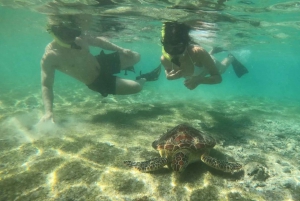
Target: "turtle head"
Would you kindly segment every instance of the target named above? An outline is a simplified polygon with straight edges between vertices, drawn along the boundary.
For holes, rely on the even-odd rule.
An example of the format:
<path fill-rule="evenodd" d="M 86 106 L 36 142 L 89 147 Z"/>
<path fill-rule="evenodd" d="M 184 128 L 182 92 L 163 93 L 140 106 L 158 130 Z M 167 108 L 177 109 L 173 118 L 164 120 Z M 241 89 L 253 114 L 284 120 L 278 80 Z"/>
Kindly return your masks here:
<path fill-rule="evenodd" d="M 181 149 L 174 153 L 173 158 L 172 156 L 171 167 L 173 170 L 174 171 L 179 172 L 183 172 L 188 165 L 189 163 L 189 152 Z"/>

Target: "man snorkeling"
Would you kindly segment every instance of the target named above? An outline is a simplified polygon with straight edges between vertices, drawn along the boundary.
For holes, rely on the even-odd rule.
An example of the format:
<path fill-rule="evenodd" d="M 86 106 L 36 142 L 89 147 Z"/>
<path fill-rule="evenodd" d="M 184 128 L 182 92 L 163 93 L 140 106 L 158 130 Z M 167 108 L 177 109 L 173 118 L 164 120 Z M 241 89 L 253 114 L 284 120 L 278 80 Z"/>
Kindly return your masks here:
<path fill-rule="evenodd" d="M 160 65 L 152 72 L 138 76 L 136 81 L 121 78 L 114 75 L 120 72 L 120 70 L 133 70 L 133 65 L 140 61 L 140 55 L 136 52 L 118 46 L 101 37 L 95 37 L 88 34 L 85 31 L 89 25 L 90 17 L 86 15 L 54 15 L 49 17 L 48 32 L 53 36 L 54 40 L 46 46 L 44 54 L 41 61 L 41 77 L 42 91 L 45 113 L 41 120 L 42 122 L 50 120 L 53 121 L 53 101 L 54 97 L 53 90 L 54 79 L 56 70 L 60 71 L 78 80 L 86 85 L 90 89 L 99 93 L 105 97 L 109 94 L 120 95 L 134 94 L 141 91 L 145 82 L 157 80 L 160 73 Z M 106 50 L 115 51 L 106 55 L 102 49 L 100 54 L 96 56 L 92 55 L 89 50 L 89 46 L 99 47 Z"/>
<path fill-rule="evenodd" d="M 230 53 L 221 63 L 211 56 L 211 55 L 225 50 L 221 48 L 214 48 L 209 54 L 203 47 L 191 43 L 191 39 L 189 35 L 190 27 L 184 23 L 174 22 L 167 22 L 163 24 L 162 35 L 162 40 L 161 40 L 163 47 L 162 51 L 161 62 L 165 68 L 165 73 L 168 80 L 172 80 L 181 78 L 185 78 L 184 84 L 188 89 L 192 90 L 201 84 L 217 84 L 221 82 L 222 78 L 220 74 L 224 73 L 231 63 L 232 64 L 235 72 L 238 77 L 240 77 L 249 71 Z"/>

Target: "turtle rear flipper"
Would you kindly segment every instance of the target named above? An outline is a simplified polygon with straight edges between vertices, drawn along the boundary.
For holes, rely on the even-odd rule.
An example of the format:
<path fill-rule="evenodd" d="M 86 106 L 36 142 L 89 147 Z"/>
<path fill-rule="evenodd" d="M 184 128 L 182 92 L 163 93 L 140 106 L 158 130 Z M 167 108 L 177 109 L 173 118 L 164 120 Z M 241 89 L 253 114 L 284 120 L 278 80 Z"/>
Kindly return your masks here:
<path fill-rule="evenodd" d="M 124 162 L 127 166 L 132 167 L 142 172 L 147 172 L 154 171 L 160 169 L 165 165 L 167 165 L 167 159 L 165 158 L 154 158 L 143 162 L 125 161 Z"/>
<path fill-rule="evenodd" d="M 242 167 L 242 165 L 238 163 L 233 162 L 221 161 L 218 160 L 207 155 L 208 154 L 204 154 L 201 156 L 201 160 L 206 164 L 214 168 L 225 172 L 229 172 L 233 173 L 239 171 Z"/>

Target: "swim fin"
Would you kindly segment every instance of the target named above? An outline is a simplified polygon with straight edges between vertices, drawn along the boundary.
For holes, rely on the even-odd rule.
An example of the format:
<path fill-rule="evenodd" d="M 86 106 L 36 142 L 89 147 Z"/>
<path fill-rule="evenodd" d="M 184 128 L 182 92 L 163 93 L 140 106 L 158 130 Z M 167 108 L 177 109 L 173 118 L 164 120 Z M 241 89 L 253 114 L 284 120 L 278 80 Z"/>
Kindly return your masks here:
<path fill-rule="evenodd" d="M 231 56 L 235 59 L 232 62 L 233 69 L 235 73 L 238 78 L 242 77 L 243 75 L 249 72 L 247 68 L 241 63 L 231 54 L 229 55 Z"/>
<path fill-rule="evenodd" d="M 127 71 L 129 71 L 135 73 L 135 70 L 133 66 L 131 66 L 126 69 L 125 70 L 124 75 L 127 75 Z"/>
<path fill-rule="evenodd" d="M 143 74 L 142 75 L 140 71 L 140 76 L 138 76 L 137 75 L 136 80 L 142 79 L 140 78 L 144 78 L 148 81 L 154 81 L 158 79 L 161 72 L 161 64 L 159 64 L 159 66 L 152 71 L 148 73 Z"/>

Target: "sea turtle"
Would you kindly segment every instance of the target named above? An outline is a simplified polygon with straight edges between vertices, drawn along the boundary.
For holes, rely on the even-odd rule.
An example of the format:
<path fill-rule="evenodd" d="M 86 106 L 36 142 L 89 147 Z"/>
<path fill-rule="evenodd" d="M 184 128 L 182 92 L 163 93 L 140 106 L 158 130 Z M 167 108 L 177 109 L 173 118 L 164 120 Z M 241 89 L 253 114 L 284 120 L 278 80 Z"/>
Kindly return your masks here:
<path fill-rule="evenodd" d="M 241 164 L 234 162 L 220 161 L 208 155 L 209 150 L 213 148 L 216 144 L 215 140 L 211 137 L 196 129 L 187 124 L 181 124 L 168 131 L 159 138 L 152 143 L 153 148 L 159 151 L 161 158 L 154 158 L 143 162 L 125 161 L 124 162 L 127 166 L 135 168 L 142 172 L 148 172 L 156 170 L 161 168 L 166 165 L 171 169 L 175 171 L 180 172 L 184 171 L 188 164 L 201 160 L 206 164 L 216 169 L 226 172 L 230 172 L 232 173 L 241 170 L 242 166 Z"/>

